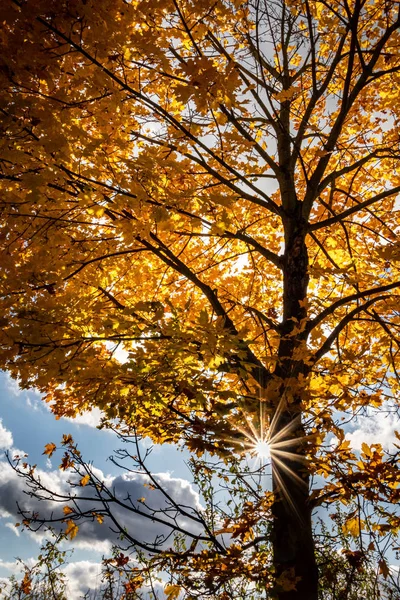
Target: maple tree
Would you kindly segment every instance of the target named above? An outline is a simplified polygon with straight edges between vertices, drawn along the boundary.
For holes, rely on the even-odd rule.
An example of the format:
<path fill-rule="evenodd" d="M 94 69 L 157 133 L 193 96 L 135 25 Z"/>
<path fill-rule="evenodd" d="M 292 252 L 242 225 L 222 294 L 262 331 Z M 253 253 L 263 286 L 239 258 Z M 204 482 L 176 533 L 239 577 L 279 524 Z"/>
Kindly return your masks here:
<path fill-rule="evenodd" d="M 316 505 L 361 498 L 378 506 L 378 518 L 362 522 L 350 512 L 344 526 L 356 537 L 362 529 L 397 532 L 400 522 L 393 507 L 399 499 L 397 453 L 388 454 L 379 444 L 365 445 L 359 457 L 345 438 L 344 423 L 361 413 L 396 409 L 398 396 L 399 303 L 399 211 L 396 199 L 400 191 L 398 95 L 400 73 L 399 4 L 393 0 L 247 0 L 117 0 L 7 0 L 1 4 L 1 175 L 2 246 L 0 363 L 26 387 L 34 386 L 42 392 L 57 416 L 72 416 L 94 406 L 100 407 L 107 418 L 161 443 L 178 442 L 197 455 L 207 451 L 226 459 L 268 440 L 273 466 L 272 539 L 276 596 L 281 600 L 317 598 L 318 579 L 311 516 Z"/>

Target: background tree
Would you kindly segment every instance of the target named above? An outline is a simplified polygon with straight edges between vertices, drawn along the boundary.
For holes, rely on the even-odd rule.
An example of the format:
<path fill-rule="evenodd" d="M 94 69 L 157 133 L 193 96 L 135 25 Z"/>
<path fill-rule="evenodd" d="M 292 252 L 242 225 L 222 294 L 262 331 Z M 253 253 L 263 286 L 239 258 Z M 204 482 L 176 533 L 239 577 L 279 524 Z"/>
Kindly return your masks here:
<path fill-rule="evenodd" d="M 11 577 L 7 585 L 3 584 L 0 585 L 0 597 L 4 600 L 67 600 L 67 585 L 66 578 L 62 570 L 65 567 L 68 556 L 67 551 L 59 549 L 59 545 L 65 538 L 64 534 L 54 535 L 53 539 L 46 541 L 42 546 L 37 562 L 33 565 L 29 565 L 18 559 L 24 576 L 19 580 L 14 576 Z"/>
<path fill-rule="evenodd" d="M 399 141 L 397 95 L 399 76 L 399 4 L 393 0 L 318 1 L 207 0 L 195 1 L 5 1 L 1 5 L 2 164 L 2 305 L 1 364 L 25 385 L 40 388 L 56 414 L 70 416 L 94 406 L 159 443 L 178 442 L 197 454 L 207 450 L 222 457 L 268 438 L 273 464 L 272 540 L 275 581 L 294 583 L 274 586 L 278 600 L 316 599 L 318 582 L 311 519 L 312 507 L 321 502 L 362 498 L 378 506 L 379 522 L 369 519 L 368 528 L 398 527 L 397 455 L 387 456 L 380 445 L 365 446 L 360 461 L 344 438 L 343 423 L 363 411 L 398 410 L 398 245 Z M 312 491 L 309 477 L 317 475 L 327 480 Z M 346 527 L 355 526 L 350 513 Z"/>
<path fill-rule="evenodd" d="M 73 551 L 64 551 L 60 547 L 67 539 L 65 535 L 52 532 L 52 536 L 43 543 L 37 561 L 31 566 L 20 559 L 16 559 L 20 566 L 20 574 L 12 575 L 9 580 L 0 584 L 0 600 L 66 600 L 71 599 L 67 576 L 62 571 L 67 565 Z M 116 555 L 116 560 L 103 561 L 103 581 L 97 590 L 88 591 L 79 597 L 83 600 L 134 600 L 133 596 L 125 592 L 127 586 L 123 585 L 121 576 L 116 568 L 111 568 L 110 564 L 117 561 L 120 555 Z"/>

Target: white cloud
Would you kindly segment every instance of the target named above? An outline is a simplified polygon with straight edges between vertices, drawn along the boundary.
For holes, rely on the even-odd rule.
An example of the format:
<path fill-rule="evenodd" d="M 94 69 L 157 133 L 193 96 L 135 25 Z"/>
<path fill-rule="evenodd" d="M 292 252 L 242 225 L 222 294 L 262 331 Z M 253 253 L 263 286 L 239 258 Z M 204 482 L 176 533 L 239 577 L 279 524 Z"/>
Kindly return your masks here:
<path fill-rule="evenodd" d="M 31 397 L 28 394 L 26 397 L 26 403 L 28 407 L 34 411 L 38 411 L 45 406 L 42 401 L 40 397 L 37 396 Z"/>
<path fill-rule="evenodd" d="M 8 373 L 3 373 L 6 388 L 11 395 L 20 397 L 24 400 L 29 408 L 35 411 L 43 410 L 51 411 L 51 404 L 43 402 L 39 392 L 34 389 L 25 390 L 20 387 L 18 380 L 13 379 Z M 89 411 L 86 411 L 75 417 L 62 417 L 62 419 L 78 425 L 83 425 L 95 428 L 101 424 L 101 420 L 104 414 L 99 408 L 96 407 Z M 0 445 L 1 443 L 1 428 L 0 430 Z"/>
<path fill-rule="evenodd" d="M 7 522 L 3 525 L 8 528 L 18 537 L 20 536 L 20 532 L 18 528 L 16 527 L 14 522 Z"/>
<path fill-rule="evenodd" d="M 1 418 L 0 421 L 0 449 L 2 450 L 6 450 L 11 448 L 13 444 L 13 437 L 11 431 L 8 430 L 3 426 Z"/>
<path fill-rule="evenodd" d="M 6 389 L 14 396 L 19 396 L 23 394 L 23 390 L 21 388 L 17 379 L 12 378 L 10 374 L 7 372 L 2 374 L 5 378 Z"/>
<path fill-rule="evenodd" d="M 95 428 L 99 426 L 102 418 L 104 414 L 99 408 L 95 407 L 91 411 L 87 411 L 72 418 L 70 417 L 63 417 L 64 420 L 71 422 L 77 425 L 84 425 Z"/>
<path fill-rule="evenodd" d="M 99 588 L 101 584 L 101 565 L 102 564 L 85 560 L 85 561 L 70 562 L 63 570 L 68 580 L 68 598 L 71 600 L 77 600 L 82 597 L 90 590 L 95 590 Z"/>
<path fill-rule="evenodd" d="M 21 561 L 16 559 L 11 561 L 7 561 L 0 559 L 0 569 L 3 569 L 7 571 L 11 574 L 18 575 L 21 571 Z M 29 568 L 33 567 L 37 561 L 35 558 L 31 557 L 23 561 Z"/>
<path fill-rule="evenodd" d="M 374 411 L 374 413 L 364 417 L 358 417 L 357 422 L 357 427 L 352 431 L 346 433 L 346 437 L 351 443 L 352 450 L 360 450 L 363 442 L 369 445 L 376 443 L 380 444 L 386 449 L 391 449 L 397 439 L 394 433 L 395 430 L 400 430 L 400 421 L 397 415 L 382 411 Z"/>
<path fill-rule="evenodd" d="M 8 579 L 4 577 L 0 577 L 0 592 L 4 593 L 5 595 L 10 589 L 10 583 Z"/>
<path fill-rule="evenodd" d="M 116 477 L 105 475 L 98 469 L 92 469 L 99 480 L 104 482 L 121 503 L 113 506 L 113 515 L 123 529 L 140 543 L 151 544 L 157 537 L 167 548 L 172 542 L 168 537 L 172 529 L 167 525 L 175 520 L 183 530 L 187 530 L 195 534 L 200 532 L 199 524 L 187 516 L 178 514 L 170 504 L 167 497 L 159 490 L 146 487 L 148 480 L 146 475 L 135 473 L 124 473 Z M 38 512 L 40 516 L 46 517 L 52 513 L 55 518 L 64 518 L 62 510 L 65 504 L 55 503 L 49 494 L 48 499 L 39 501 L 26 494 L 25 483 L 6 461 L 0 461 L 0 511 L 18 519 L 17 501 L 22 510 Z M 115 527 L 106 517 L 103 524 L 99 524 L 96 520 L 79 523 L 79 532 L 74 541 L 74 545 L 105 552 L 109 551 L 111 543 L 118 543 L 118 535 L 111 530 Z M 178 506 L 185 506 L 187 514 L 194 510 L 201 511 L 200 498 L 187 480 L 172 477 L 169 473 L 159 473 L 154 476 L 166 494 L 174 500 Z M 52 471 L 36 470 L 44 487 L 58 494 L 65 494 L 71 491 L 68 480 L 72 478 L 71 474 L 56 469 Z M 76 501 L 82 510 L 96 511 L 101 505 L 96 498 L 93 488 L 87 486 L 72 489 L 72 494 L 76 494 Z M 132 505 L 140 509 L 141 514 L 131 511 Z M 147 506 L 137 501 L 144 496 Z M 152 517 L 160 518 L 163 522 L 153 522 Z M 32 538 L 39 540 L 42 536 L 32 534 Z M 84 495 L 87 500 L 79 500 Z"/>

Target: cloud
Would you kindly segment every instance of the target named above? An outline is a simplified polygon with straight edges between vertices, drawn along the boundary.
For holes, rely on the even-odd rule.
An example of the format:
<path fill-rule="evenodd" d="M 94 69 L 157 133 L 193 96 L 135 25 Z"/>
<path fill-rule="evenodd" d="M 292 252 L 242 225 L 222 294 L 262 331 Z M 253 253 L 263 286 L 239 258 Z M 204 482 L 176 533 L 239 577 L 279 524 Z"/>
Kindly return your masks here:
<path fill-rule="evenodd" d="M 14 522 L 7 522 L 3 525 L 7 528 L 8 528 L 18 537 L 20 536 L 20 532 L 18 528 L 16 527 Z"/>
<path fill-rule="evenodd" d="M 99 408 L 95 407 L 91 411 L 87 411 L 74 417 L 63 417 L 64 420 L 74 423 L 76 425 L 84 425 L 95 428 L 99 426 L 102 418 L 104 414 Z"/>
<path fill-rule="evenodd" d="M 90 590 L 95 590 L 99 588 L 101 584 L 101 564 L 96 562 L 89 561 L 83 560 L 85 561 L 70 562 L 63 570 L 68 582 L 68 597 L 71 600 L 77 600 L 82 597 Z"/>
<path fill-rule="evenodd" d="M 99 426 L 104 415 L 104 413 L 98 408 L 96 407 L 89 411 L 85 411 L 81 414 L 79 414 L 74 417 L 61 417 L 62 421 L 67 421 L 72 423 L 75 425 L 82 425 L 91 427 L 95 428 Z M 47 405 L 50 411 L 51 405 Z M 104 430 L 107 431 L 107 429 Z"/>
<path fill-rule="evenodd" d="M 13 444 L 13 437 L 11 431 L 8 430 L 3 426 L 1 418 L 0 420 L 0 450 L 6 450 L 11 448 Z"/>
<path fill-rule="evenodd" d="M 6 561 L 2 559 L 0 559 L 0 568 L 10 572 L 10 574 L 17 574 L 20 572 L 21 568 L 21 564 L 18 560 Z M 30 558 L 24 561 L 29 567 L 31 567 L 35 564 L 36 560 L 34 558 Z"/>
<path fill-rule="evenodd" d="M 165 547 L 169 547 L 173 540 L 169 537 L 172 529 L 167 524 L 175 521 L 183 530 L 200 534 L 200 524 L 189 517 L 196 510 L 200 511 L 201 507 L 198 495 L 187 480 L 172 477 L 169 473 L 161 473 L 154 475 L 165 494 L 159 490 L 146 487 L 149 482 L 148 477 L 139 473 L 124 473 L 115 477 L 107 476 L 97 469 L 93 469 L 99 480 L 104 482 L 108 489 L 113 491 L 121 504 L 111 504 L 113 516 L 117 523 L 137 541 L 146 545 L 151 544 L 157 539 Z M 37 512 L 42 516 L 64 517 L 62 510 L 65 505 L 55 502 L 49 494 L 47 499 L 40 501 L 26 494 L 25 481 L 4 461 L 0 461 L 0 511 L 19 520 L 17 512 L 17 502 L 22 509 Z M 74 540 L 74 545 L 107 552 L 111 545 L 118 542 L 118 535 L 111 530 L 116 528 L 106 517 L 102 525 L 95 520 L 78 523 L 79 534 Z M 37 470 L 43 486 L 57 494 L 66 494 L 71 489 L 68 482 L 73 476 L 60 470 L 46 471 Z M 89 486 L 73 488 L 72 492 L 77 495 L 75 500 L 80 508 L 95 512 L 103 507 L 95 496 L 95 490 Z M 172 498 L 177 505 L 185 507 L 186 515 L 179 515 L 168 498 Z M 142 514 L 137 514 L 131 510 L 132 506 L 138 507 Z M 65 528 L 65 524 L 57 525 L 61 528 Z M 146 502 L 138 502 L 144 497 Z M 36 537 L 39 542 L 41 536 Z M 85 496 L 85 500 L 79 498 Z"/>
<path fill-rule="evenodd" d="M 23 394 L 24 390 L 20 387 L 19 382 L 17 379 L 12 378 L 10 374 L 7 372 L 3 372 L 2 375 L 4 377 L 5 381 L 5 386 L 7 390 L 11 395 L 15 396 L 19 396 Z"/>
<path fill-rule="evenodd" d="M 377 411 L 372 414 L 364 417 L 358 417 L 357 422 L 357 427 L 352 431 L 346 433 L 346 437 L 351 443 L 352 450 L 360 450 L 363 442 L 369 445 L 376 443 L 380 444 L 387 450 L 392 448 L 393 444 L 398 441 L 394 433 L 395 430 L 400 430 L 400 421 L 397 415 L 383 411 Z"/>

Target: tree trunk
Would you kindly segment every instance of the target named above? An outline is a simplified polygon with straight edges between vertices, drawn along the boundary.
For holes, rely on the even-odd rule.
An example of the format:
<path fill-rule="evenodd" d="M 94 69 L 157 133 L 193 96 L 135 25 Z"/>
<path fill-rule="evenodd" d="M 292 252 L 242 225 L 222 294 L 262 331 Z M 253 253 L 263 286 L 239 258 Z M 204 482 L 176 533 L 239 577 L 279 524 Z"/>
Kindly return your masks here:
<path fill-rule="evenodd" d="M 309 477 L 305 469 L 305 465 L 301 461 L 284 459 L 285 468 L 279 463 L 273 460 L 273 489 L 275 497 L 272 511 L 274 519 L 273 526 L 273 557 L 276 574 L 276 597 L 280 600 L 318 600 L 318 576 L 314 552 L 314 547 L 311 523 L 311 511 L 308 500 L 309 494 Z M 286 412 L 281 415 L 281 425 L 292 423 L 293 417 Z M 300 437 L 303 433 L 302 427 L 298 427 L 296 433 Z"/>
<path fill-rule="evenodd" d="M 298 376 L 305 372 L 303 359 L 295 354 L 305 342 L 305 336 L 300 325 L 307 316 L 304 301 L 307 295 L 308 277 L 308 256 L 305 242 L 306 228 L 300 214 L 292 216 L 286 225 L 286 244 L 284 268 L 283 299 L 283 320 L 278 354 L 279 360 L 273 376 L 281 381 L 279 397 L 276 401 L 273 434 L 278 445 L 271 448 L 274 499 L 273 510 L 273 557 L 276 576 L 275 597 L 279 600 L 318 600 L 318 575 L 315 558 L 309 499 L 309 475 L 305 458 L 306 447 L 305 434 L 301 419 L 302 404 L 298 381 Z M 282 450 L 289 454 L 280 454 Z"/>

